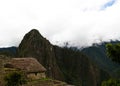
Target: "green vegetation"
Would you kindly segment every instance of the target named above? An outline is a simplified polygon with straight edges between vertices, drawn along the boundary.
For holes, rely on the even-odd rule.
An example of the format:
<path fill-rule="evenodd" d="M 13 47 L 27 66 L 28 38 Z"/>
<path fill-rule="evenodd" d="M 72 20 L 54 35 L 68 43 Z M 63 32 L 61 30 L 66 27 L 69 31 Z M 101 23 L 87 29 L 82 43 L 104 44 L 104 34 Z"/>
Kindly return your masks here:
<path fill-rule="evenodd" d="M 8 73 L 4 78 L 5 82 L 6 82 L 6 86 L 19 86 L 26 83 L 26 80 L 23 73 L 19 72 L 10 72 L 12 73 Z"/>
<path fill-rule="evenodd" d="M 17 48 L 18 47 L 9 47 L 7 48 L 0 48 L 0 55 L 4 55 L 10 57 L 15 57 L 16 56 Z"/>
<path fill-rule="evenodd" d="M 116 44 L 108 44 L 106 45 L 107 53 L 107 54 L 111 60 L 116 62 L 119 63 L 120 63 L 120 43 Z"/>
<path fill-rule="evenodd" d="M 110 76 L 105 72 L 101 73 L 102 70 L 97 67 L 96 64 L 93 63 L 93 60 L 89 59 L 89 57 L 88 57 L 82 53 L 76 48 L 72 47 L 71 48 L 67 48 L 67 46 L 70 44 L 66 43 L 66 47 L 61 48 L 56 46 L 53 46 L 46 38 L 42 37 L 38 31 L 36 30 L 32 30 L 24 36 L 24 38 L 21 42 L 19 46 L 16 51 L 16 57 L 33 57 L 35 58 L 47 69 L 46 76 L 51 78 L 67 82 L 67 83 L 72 84 L 76 86 L 99 86 L 102 80 L 103 81 L 105 79 L 106 81 L 106 77 L 104 78 L 102 76 L 105 75 L 108 77 Z M 30 81 L 28 82 L 26 86 L 54 86 L 50 84 L 58 83 L 60 82 L 54 81 L 56 82 L 52 82 L 46 79 L 40 79 L 42 80 Z M 7 80 L 10 80 L 11 83 L 12 81 L 8 78 Z M 6 81 L 6 83 L 10 83 L 7 81 Z M 57 85 L 55 86 L 59 86 L 61 85 Z M 101 59 L 102 56 L 100 56 Z M 101 53 L 99 54 L 102 55 Z M 15 85 L 10 85 L 13 86 Z M 103 62 L 102 60 L 101 62 Z M 106 63 L 105 61 L 104 63 Z M 63 84 L 62 86 L 64 86 Z M 111 68 L 111 65 L 110 66 Z M 48 85 L 49 84 L 51 85 Z"/>
<path fill-rule="evenodd" d="M 104 81 L 102 82 L 102 86 L 120 86 L 120 79 L 110 79 L 106 81 Z"/>
<path fill-rule="evenodd" d="M 103 70 L 110 74 L 114 74 L 114 69 L 115 70 L 119 68 L 117 67 L 120 67 L 119 65 L 109 59 L 106 52 L 106 44 L 109 44 L 107 43 L 102 43 L 102 44 L 94 46 L 91 46 L 83 49 L 82 52 L 86 54 L 88 57 L 89 58 L 97 65 L 99 66 L 97 67 L 99 67 Z M 112 75 L 114 76 L 116 75 Z"/>
<path fill-rule="evenodd" d="M 52 81 L 52 79 L 47 77 L 46 78 L 42 78 L 35 80 L 37 79 L 33 80 L 28 80 L 28 82 L 40 81 Z"/>
<path fill-rule="evenodd" d="M 14 71 L 18 70 L 14 68 L 4 68 L 5 71 L 10 71 L 8 70 Z"/>
<path fill-rule="evenodd" d="M 53 79 L 47 78 L 41 78 L 40 81 L 49 81 Z"/>
<path fill-rule="evenodd" d="M 97 66 L 92 63 L 88 58 L 88 57 L 79 51 L 78 49 L 70 47 L 70 48 L 65 47 L 63 48 L 59 48 L 61 47 L 54 46 L 56 57 L 57 62 L 60 68 L 60 69 L 64 75 L 65 79 L 65 83 L 66 82 L 73 85 L 78 86 L 97 86 L 97 84 L 102 83 L 100 82 L 104 79 L 101 78 L 101 70 L 97 68 Z M 105 74 L 107 75 L 105 71 L 104 76 Z M 99 73 L 100 75 L 100 76 L 98 75 Z"/>
<path fill-rule="evenodd" d="M 107 50 L 107 54 L 111 60 L 116 62 L 119 63 L 120 63 L 120 43 L 116 44 L 112 44 L 110 43 L 106 45 Z M 120 86 L 120 79 L 110 79 L 106 81 L 104 81 L 102 82 L 102 86 Z M 119 72 L 119 71 L 118 70 L 118 72 Z"/>

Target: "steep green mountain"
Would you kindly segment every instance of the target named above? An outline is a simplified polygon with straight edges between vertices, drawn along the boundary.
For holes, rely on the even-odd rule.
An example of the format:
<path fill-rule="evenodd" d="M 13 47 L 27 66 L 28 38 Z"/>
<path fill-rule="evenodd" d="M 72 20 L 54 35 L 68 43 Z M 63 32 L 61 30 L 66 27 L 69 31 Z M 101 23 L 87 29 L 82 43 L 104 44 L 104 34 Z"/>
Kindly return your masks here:
<path fill-rule="evenodd" d="M 101 82 L 106 79 L 107 79 L 109 75 L 105 72 L 100 69 L 93 63 L 91 63 L 93 62 L 89 60 L 87 56 L 82 53 L 78 50 L 74 50 L 71 48 L 62 48 L 55 46 L 55 52 L 57 60 L 57 62 L 59 66 L 65 77 L 66 82 L 71 83 L 69 84 L 73 84 L 77 86 L 100 86 Z"/>
<path fill-rule="evenodd" d="M 101 44 L 96 44 L 92 46 L 82 49 L 82 52 L 86 54 L 88 57 L 89 55 L 89 59 L 90 59 L 102 69 L 107 72 L 113 77 L 117 77 L 119 75 L 116 74 L 117 70 L 119 70 L 120 69 L 120 65 L 111 61 L 107 56 L 106 51 L 106 47 L 104 46 L 108 43 L 113 43 L 111 44 L 118 43 L 120 42 L 118 41 L 112 41 L 110 42 L 105 42 Z"/>
<path fill-rule="evenodd" d="M 37 59 L 43 66 L 44 64 L 44 66 L 47 70 L 47 76 L 51 78 L 60 80 L 64 80 L 64 78 L 61 72 L 61 71 L 58 66 L 56 62 L 56 60 L 53 46 L 52 46 L 48 40 L 43 37 L 42 36 L 37 30 L 34 29 L 32 30 L 25 35 L 18 48 L 18 56 L 21 57 L 33 57 Z"/>
<path fill-rule="evenodd" d="M 88 59 L 88 57 L 83 54 L 79 51 L 77 51 L 67 48 L 62 48 L 55 46 L 52 45 L 48 40 L 43 37 L 42 36 L 37 30 L 33 29 L 25 35 L 18 48 L 18 50 L 17 52 L 19 57 L 33 57 L 37 59 L 46 69 L 47 67 L 47 76 L 52 78 L 55 79 L 66 81 L 68 83 L 73 84 L 77 86 L 100 86 L 101 81 L 107 78 L 108 78 L 109 75 L 105 72 L 100 69 Z"/>

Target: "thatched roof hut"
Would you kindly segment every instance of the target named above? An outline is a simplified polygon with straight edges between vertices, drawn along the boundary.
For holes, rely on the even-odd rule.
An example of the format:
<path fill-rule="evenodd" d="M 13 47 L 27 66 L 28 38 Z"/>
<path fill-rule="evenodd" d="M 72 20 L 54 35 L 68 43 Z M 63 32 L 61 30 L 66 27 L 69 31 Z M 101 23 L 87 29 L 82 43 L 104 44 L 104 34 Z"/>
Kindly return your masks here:
<path fill-rule="evenodd" d="M 47 70 L 34 58 L 12 58 L 6 65 L 5 63 L 5 67 L 9 68 L 13 68 L 22 70 L 28 73 L 33 73 L 40 72 L 44 72 Z"/>

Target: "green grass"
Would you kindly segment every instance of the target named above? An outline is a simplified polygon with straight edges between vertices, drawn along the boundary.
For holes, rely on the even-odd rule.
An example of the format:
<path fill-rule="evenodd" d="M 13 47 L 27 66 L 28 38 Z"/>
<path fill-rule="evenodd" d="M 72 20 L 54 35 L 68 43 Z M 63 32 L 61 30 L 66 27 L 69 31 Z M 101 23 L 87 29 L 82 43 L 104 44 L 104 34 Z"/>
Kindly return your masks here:
<path fill-rule="evenodd" d="M 23 86 L 32 86 L 30 85 L 35 86 L 53 86 L 54 84 L 52 79 L 48 78 L 43 78 L 36 80 L 28 81 L 26 85 Z"/>
<path fill-rule="evenodd" d="M 45 81 L 52 81 L 52 79 L 48 78 L 39 78 L 41 79 L 33 80 L 28 80 L 28 82 L 36 82 L 34 81 L 38 82 L 36 81 L 42 81 L 40 82 Z"/>
<path fill-rule="evenodd" d="M 4 68 L 5 71 L 17 71 L 17 69 L 13 68 Z"/>
<path fill-rule="evenodd" d="M 52 79 L 48 78 L 42 78 L 38 80 L 42 81 L 52 81 Z"/>

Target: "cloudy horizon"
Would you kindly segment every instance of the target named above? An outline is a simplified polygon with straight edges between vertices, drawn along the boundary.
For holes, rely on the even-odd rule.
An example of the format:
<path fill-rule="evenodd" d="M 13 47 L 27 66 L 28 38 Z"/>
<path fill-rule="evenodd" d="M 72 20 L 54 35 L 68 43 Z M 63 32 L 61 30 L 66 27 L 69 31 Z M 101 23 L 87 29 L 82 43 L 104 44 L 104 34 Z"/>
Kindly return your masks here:
<path fill-rule="evenodd" d="M 13 46 L 18 46 L 24 35 L 32 29 L 36 29 L 39 30 L 42 35 L 49 40 L 53 44 L 61 44 L 65 42 L 70 42 L 71 45 L 80 46 L 88 46 L 95 42 L 106 41 L 118 39 L 120 39 L 120 0 L 3 0 L 0 3 L 0 47 Z"/>

